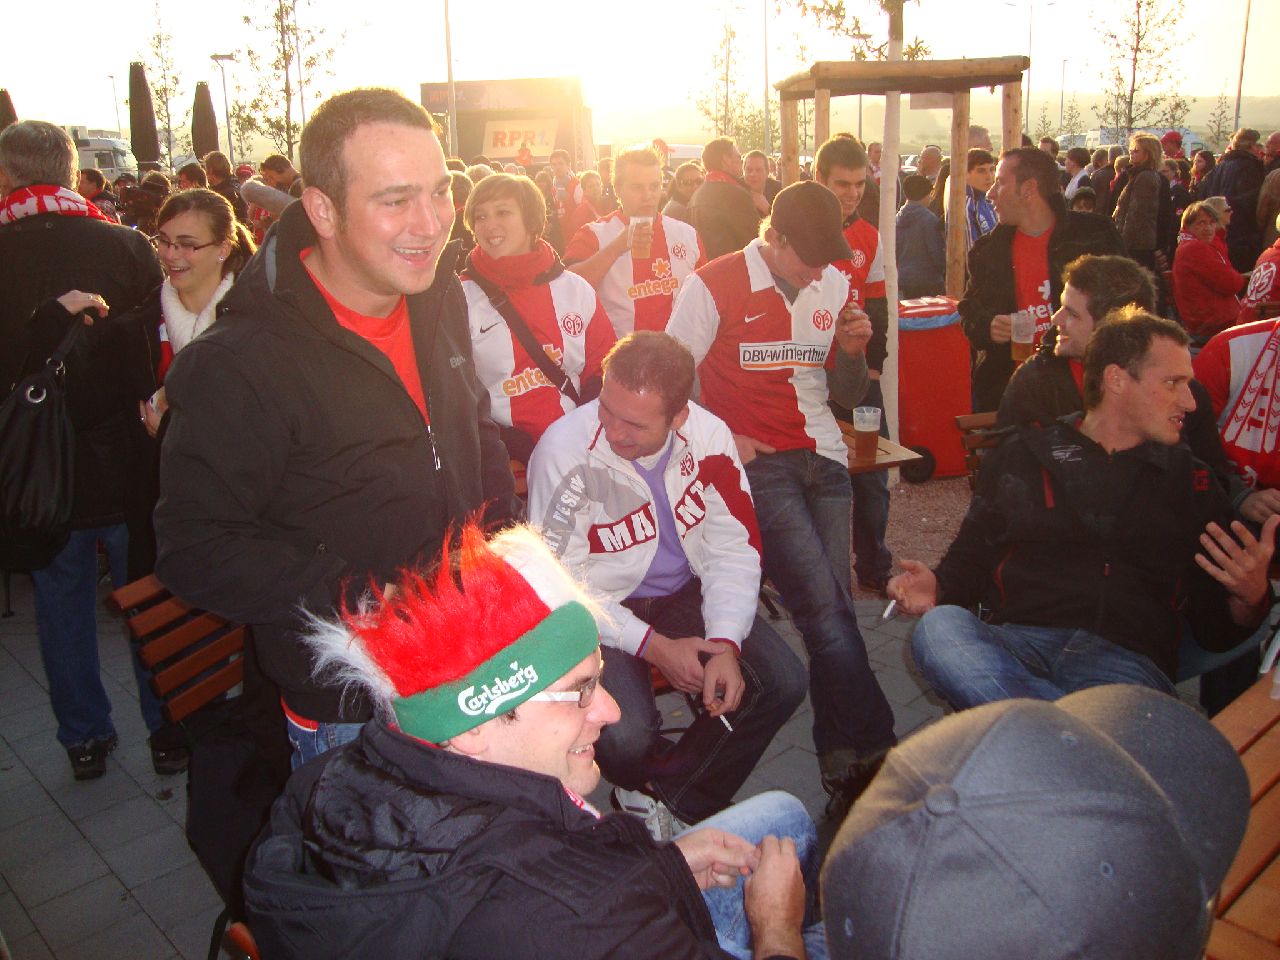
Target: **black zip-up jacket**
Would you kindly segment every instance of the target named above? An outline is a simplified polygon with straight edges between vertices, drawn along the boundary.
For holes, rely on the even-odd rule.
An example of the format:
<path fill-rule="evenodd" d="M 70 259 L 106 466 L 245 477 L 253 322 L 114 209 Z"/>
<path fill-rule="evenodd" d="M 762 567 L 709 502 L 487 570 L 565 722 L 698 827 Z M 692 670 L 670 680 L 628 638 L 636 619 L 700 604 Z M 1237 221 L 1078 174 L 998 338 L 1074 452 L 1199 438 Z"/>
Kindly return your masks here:
<path fill-rule="evenodd" d="M 1015 366 L 1009 343 L 994 343 L 989 336 L 992 319 L 999 314 L 1013 314 L 1017 309 L 1012 254 L 1012 244 L 1017 227 L 1002 223 L 992 232 L 978 239 L 969 253 L 967 288 L 959 305 L 962 327 L 974 350 L 981 352 L 974 366 L 974 412 L 997 411 L 1001 396 Z M 1062 273 L 1068 263 L 1085 254 L 1125 254 L 1116 226 L 1109 220 L 1096 214 L 1071 211 L 1059 217 L 1049 242 L 1048 253 L 1052 311 L 1059 307 L 1063 284 Z"/>
<path fill-rule="evenodd" d="M 1210 519 L 1225 527 L 1232 514 L 1227 499 L 1208 468 L 1183 447 L 1150 442 L 1111 454 L 1062 420 L 1046 428 L 1020 427 L 985 459 L 971 506 L 956 538 L 936 569 L 939 603 L 969 606 L 981 602 L 992 610 L 991 623 L 1081 628 L 1149 658 L 1171 678 L 1175 677 L 1182 615 L 1186 614 L 1198 643 L 1210 650 L 1229 650 L 1257 628 L 1231 623 L 1225 589 L 1195 564 L 1199 536 Z"/>
<path fill-rule="evenodd" d="M 698 188 L 690 199 L 689 206 L 692 222 L 702 242 L 708 261 L 741 250 L 757 236 L 760 218 L 747 189 L 738 181 L 732 184 L 708 179 Z"/>
<path fill-rule="evenodd" d="M 682 960 L 723 958 L 707 908 L 683 856 L 674 844 L 653 842 L 640 820 L 618 813 L 599 819 L 575 805 L 556 779 L 516 768 L 478 761 L 425 745 L 373 721 L 354 742 L 299 768 L 273 809 L 270 822 L 249 858 L 245 882 L 247 919 L 264 960 L 339 958 L 538 958 Z"/>
<path fill-rule="evenodd" d="M 298 256 L 317 241 L 302 204 L 293 204 L 218 307 L 218 321 L 178 355 L 165 381 L 170 409 L 161 451 L 161 496 L 154 515 L 158 545 L 157 575 L 172 592 L 196 606 L 253 626 L 258 660 L 294 712 L 317 721 L 359 721 L 371 715 L 364 701 L 341 700 L 339 689 L 312 679 L 310 656 L 294 634 L 300 604 L 318 615 L 331 614 L 341 596 L 350 602 L 373 581 L 379 589 L 402 565 L 428 562 L 437 554 L 447 527 L 484 507 L 487 522 L 502 522 L 517 509 L 507 453 L 488 414 L 487 395 L 474 375 L 465 301 L 453 269 L 456 247 L 446 248 L 430 290 L 409 298 L 410 325 L 431 424 L 426 422 L 385 355 L 362 337 L 340 326 Z"/>

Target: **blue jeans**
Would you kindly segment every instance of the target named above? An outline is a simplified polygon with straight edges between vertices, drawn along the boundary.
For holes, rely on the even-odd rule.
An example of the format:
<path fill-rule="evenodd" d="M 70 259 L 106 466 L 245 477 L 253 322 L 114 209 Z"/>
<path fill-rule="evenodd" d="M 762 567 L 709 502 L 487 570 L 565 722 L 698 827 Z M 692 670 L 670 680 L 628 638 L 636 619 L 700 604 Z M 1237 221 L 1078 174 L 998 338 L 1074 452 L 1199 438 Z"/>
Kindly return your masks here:
<path fill-rule="evenodd" d="M 660 733 L 661 716 L 654 702 L 649 661 L 605 646 L 603 684 L 619 704 L 622 720 L 603 729 L 595 750 L 602 772 L 610 782 L 630 790 L 644 789 L 647 784 L 681 821 L 696 823 L 727 807 L 777 732 L 804 698 L 807 680 L 801 662 L 771 627 L 758 617 L 744 642 L 739 664 L 746 686 L 738 709 L 727 715 L 732 732 L 717 718 L 701 711 L 675 744 Z M 627 601 L 625 605 L 666 637 L 704 636 L 700 584 L 696 578 L 672 596 Z"/>
<path fill-rule="evenodd" d="M 769 791 L 728 808 L 686 832 L 713 826 L 758 845 L 765 836 L 791 837 L 795 843 L 806 885 L 806 913 L 803 933 L 808 960 L 826 960 L 828 955 L 823 924 L 813 917 L 820 858 L 814 824 L 804 807 L 796 798 L 782 791 Z M 744 879 L 740 877 L 734 887 L 718 887 L 702 892 L 723 950 L 742 960 L 752 960 L 750 925 L 744 909 Z"/>
<path fill-rule="evenodd" d="M 780 592 L 801 635 L 809 657 L 810 694 L 814 712 L 813 739 L 820 759 L 838 752 L 873 758 L 895 744 L 893 713 L 871 669 L 850 596 L 850 526 L 851 494 L 847 468 L 812 451 L 795 450 L 757 456 L 746 467 L 762 537 L 765 575 Z"/>
<path fill-rule="evenodd" d="M 308 761 L 332 749 L 353 741 L 363 727 L 363 723 L 319 722 L 315 730 L 308 730 L 286 715 L 285 719 L 288 738 L 292 748 L 291 759 L 291 769 L 295 770 Z"/>
<path fill-rule="evenodd" d="M 1171 680 L 1147 657 L 1119 646 L 1090 632 L 1077 629 L 1006 624 L 997 626 L 985 623 L 968 610 L 957 606 L 938 606 L 919 620 L 912 635 L 912 650 L 917 665 L 935 691 L 957 709 L 1013 698 L 1054 700 L 1070 692 L 1104 684 L 1123 683 L 1139 685 L 1177 695 Z"/>
<path fill-rule="evenodd" d="M 892 557 L 885 543 L 890 504 L 887 470 L 877 470 L 849 476 L 853 496 L 852 515 L 852 533 L 855 571 L 859 582 L 864 585 L 883 584 L 891 577 Z M 879 380 L 872 380 L 860 406 L 884 407 Z M 887 419 L 881 414 L 881 436 L 889 438 Z"/>
<path fill-rule="evenodd" d="M 58 722 L 57 739 L 67 747 L 114 735 L 110 701 L 102 684 L 97 631 L 98 543 L 102 543 L 106 551 L 113 587 L 123 586 L 127 579 L 128 532 L 124 523 L 104 527 L 73 531 L 67 543 L 49 565 L 32 573 L 39 644 L 49 686 L 51 706 Z M 140 709 L 148 730 L 153 732 L 165 724 L 161 704 L 150 688 L 150 674 L 134 652 L 131 658 L 138 688 Z"/>

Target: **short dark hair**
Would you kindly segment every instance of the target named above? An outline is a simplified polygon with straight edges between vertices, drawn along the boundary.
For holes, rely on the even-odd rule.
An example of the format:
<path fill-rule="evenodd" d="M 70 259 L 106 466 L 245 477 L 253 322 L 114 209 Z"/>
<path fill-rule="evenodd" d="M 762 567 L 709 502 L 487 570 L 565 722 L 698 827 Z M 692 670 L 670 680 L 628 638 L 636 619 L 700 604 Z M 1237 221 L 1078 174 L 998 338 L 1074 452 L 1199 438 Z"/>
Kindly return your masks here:
<path fill-rule="evenodd" d="M 1091 156 L 1088 150 L 1083 147 L 1072 147 L 1067 151 L 1066 158 L 1081 168 L 1088 166 L 1091 161 Z"/>
<path fill-rule="evenodd" d="M 636 392 L 652 391 L 662 396 L 664 412 L 668 419 L 672 419 L 682 411 L 692 396 L 695 368 L 692 354 L 686 345 L 670 335 L 660 331 L 634 331 L 617 341 L 602 361 L 604 375 L 629 390 Z"/>
<path fill-rule="evenodd" d="M 89 167 L 91 168 L 84 168 L 80 170 L 80 176 L 90 181 L 100 190 L 105 189 L 106 185 L 106 180 L 105 176 L 100 169 Z"/>
<path fill-rule="evenodd" d="M 559 149 L 552 150 L 548 158 L 549 162 L 557 158 L 562 158 L 567 163 L 571 163 L 571 158 L 569 153 L 566 149 L 558 148 Z"/>
<path fill-rule="evenodd" d="M 203 158 L 204 167 L 208 174 L 225 180 L 229 178 L 232 174 L 229 158 L 219 150 L 207 152 Z"/>
<path fill-rule="evenodd" d="M 1156 292 L 1154 277 L 1149 271 L 1128 257 L 1116 255 L 1092 255 L 1086 254 L 1070 262 L 1063 270 L 1063 284 L 1070 284 L 1085 296 L 1090 314 L 1096 323 L 1102 323 L 1105 317 L 1115 309 L 1134 303 L 1143 310 L 1155 310 Z"/>
<path fill-rule="evenodd" d="M 620 190 L 626 176 L 627 168 L 634 166 L 653 166 L 661 169 L 662 161 L 656 150 L 650 147 L 641 147 L 627 150 L 617 155 L 614 164 L 613 182 L 616 189 Z"/>
<path fill-rule="evenodd" d="M 344 163 L 345 144 L 360 126 L 376 123 L 384 123 L 425 130 L 439 138 L 438 128 L 425 109 L 396 91 L 382 88 L 360 88 L 332 96 L 317 108 L 302 131 L 299 152 L 302 177 L 308 186 L 317 188 L 336 205 L 340 218 L 345 208 L 345 201 L 350 173 Z M 290 165 L 284 160 L 285 167 L 270 167 L 272 157 L 261 165 L 276 172 L 285 172 Z"/>
<path fill-rule="evenodd" d="M 464 207 L 474 185 L 465 172 L 451 170 L 450 174 L 452 198 L 455 208 L 463 205 Z"/>
<path fill-rule="evenodd" d="M 717 170 L 721 169 L 724 156 L 731 151 L 736 149 L 736 145 L 732 138 L 726 137 L 718 137 L 704 145 L 701 155 L 703 165 L 705 170 Z"/>
<path fill-rule="evenodd" d="M 546 224 L 546 203 L 541 189 L 528 176 L 494 173 L 475 184 L 467 198 L 463 214 L 464 223 L 469 230 L 473 230 L 474 222 L 473 217 L 475 207 L 481 204 L 505 198 L 515 201 L 520 211 L 524 227 L 535 238 L 541 236 Z"/>
<path fill-rule="evenodd" d="M 288 158 L 281 154 L 272 154 L 260 163 L 260 167 L 271 171 L 275 173 L 285 173 L 293 167 Z"/>
<path fill-rule="evenodd" d="M 914 174 L 905 178 L 903 182 L 903 191 L 907 200 L 919 202 L 928 197 L 933 188 L 933 184 L 924 175 Z"/>
<path fill-rule="evenodd" d="M 1050 145 L 1052 150 L 1052 154 L 1056 157 L 1060 149 L 1059 145 L 1057 140 L 1050 136 L 1040 137 L 1039 144 L 1044 144 L 1046 143 Z"/>
<path fill-rule="evenodd" d="M 986 164 L 995 164 L 995 157 L 987 150 L 982 148 L 970 148 L 967 153 L 966 160 L 966 172 L 972 171 L 975 167 Z"/>
<path fill-rule="evenodd" d="M 752 159 L 762 159 L 767 161 L 768 159 L 767 155 L 762 150 L 754 149 L 742 155 L 743 160 Z"/>
<path fill-rule="evenodd" d="M 215 242 L 231 244 L 231 251 L 222 264 L 222 276 L 239 272 L 255 251 L 255 245 L 251 234 L 245 226 L 236 220 L 230 203 L 219 194 L 206 188 L 193 188 L 172 194 L 165 201 L 156 215 L 157 227 L 184 212 L 199 212 L 207 217 Z"/>
<path fill-rule="evenodd" d="M 193 182 L 199 187 L 206 187 L 208 182 L 204 168 L 197 162 L 190 162 L 179 169 L 178 176 L 183 177 Z"/>
<path fill-rule="evenodd" d="M 837 135 L 821 145 L 815 155 L 814 166 L 815 172 L 820 179 L 825 180 L 829 177 L 832 168 L 839 167 L 855 170 L 865 168 L 868 164 L 866 151 L 858 140 L 850 136 Z"/>
<path fill-rule="evenodd" d="M 1037 185 L 1037 191 L 1044 200 L 1052 204 L 1056 200 L 1061 204 L 1063 196 L 1060 171 L 1054 159 L 1045 152 L 1035 147 L 1020 147 L 1002 152 L 1001 159 L 1016 161 L 1013 171 L 1015 182 L 1019 187 L 1028 180 L 1034 180 Z"/>
<path fill-rule="evenodd" d="M 60 127 L 46 121 L 26 120 L 11 124 L 0 132 L 0 167 L 4 170 L 12 189 L 37 184 L 55 185 L 69 188 L 73 187 L 78 167 L 78 154 L 70 136 Z"/>
<path fill-rule="evenodd" d="M 1071 199 L 1070 203 L 1072 210 L 1080 203 L 1087 200 L 1096 206 L 1097 194 L 1095 190 L 1091 187 L 1079 187 Z"/>
<path fill-rule="evenodd" d="M 1090 337 L 1083 361 L 1083 391 L 1084 409 L 1089 412 L 1100 405 L 1103 393 L 1103 378 L 1107 367 L 1113 364 L 1122 367 L 1133 379 L 1140 377 L 1154 340 L 1158 337 L 1170 340 L 1183 347 L 1189 344 L 1188 335 L 1182 327 L 1135 305 L 1129 305 L 1111 312 Z"/>

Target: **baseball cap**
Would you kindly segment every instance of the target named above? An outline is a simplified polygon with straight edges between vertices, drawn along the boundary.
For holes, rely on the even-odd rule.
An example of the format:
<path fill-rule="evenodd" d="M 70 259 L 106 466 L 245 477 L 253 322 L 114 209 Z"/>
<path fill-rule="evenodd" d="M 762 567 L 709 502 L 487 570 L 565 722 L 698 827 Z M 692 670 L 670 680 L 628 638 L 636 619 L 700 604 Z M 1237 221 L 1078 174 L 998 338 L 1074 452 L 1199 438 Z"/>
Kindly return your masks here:
<path fill-rule="evenodd" d="M 1231 745 L 1195 711 L 1167 694 L 1131 685 L 1109 685 L 1074 693 L 1056 701 L 1008 700 L 953 714 L 891 750 L 881 771 L 839 829 L 822 872 L 822 889 L 827 936 L 833 957 L 891 960 L 969 960 L 975 957 L 1015 957 L 1021 960 L 1188 960 L 1201 956 L 1212 918 L 1211 902 L 1242 840 L 1249 813 L 1249 788 L 1243 768 Z"/>
<path fill-rule="evenodd" d="M 784 188 L 774 197 L 769 223 L 795 250 L 802 262 L 811 267 L 823 267 L 836 260 L 850 258 L 852 252 L 842 230 L 843 218 L 839 200 L 828 188 L 813 181 L 800 181 Z"/>
<path fill-rule="evenodd" d="M 1176 130 L 1170 128 L 1161 138 L 1161 142 L 1173 142 L 1178 144 L 1182 144 L 1182 135 Z"/>

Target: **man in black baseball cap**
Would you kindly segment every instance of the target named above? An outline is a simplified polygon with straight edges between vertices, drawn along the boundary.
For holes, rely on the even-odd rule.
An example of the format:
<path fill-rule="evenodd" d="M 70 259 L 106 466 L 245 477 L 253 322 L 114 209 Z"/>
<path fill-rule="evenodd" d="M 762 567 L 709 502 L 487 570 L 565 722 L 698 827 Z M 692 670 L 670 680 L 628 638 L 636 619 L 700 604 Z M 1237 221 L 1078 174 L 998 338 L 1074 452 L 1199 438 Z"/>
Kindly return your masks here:
<path fill-rule="evenodd" d="M 842 826 L 830 849 L 821 880 L 829 953 L 838 960 L 966 960 L 980 957 L 1052 960 L 1193 960 L 1202 956 L 1212 922 L 1216 894 L 1243 838 L 1251 804 L 1246 773 L 1230 744 L 1198 713 L 1175 698 L 1136 685 L 1109 685 L 1080 691 L 1055 701 L 1006 700 L 951 715 L 896 747 Z"/>

